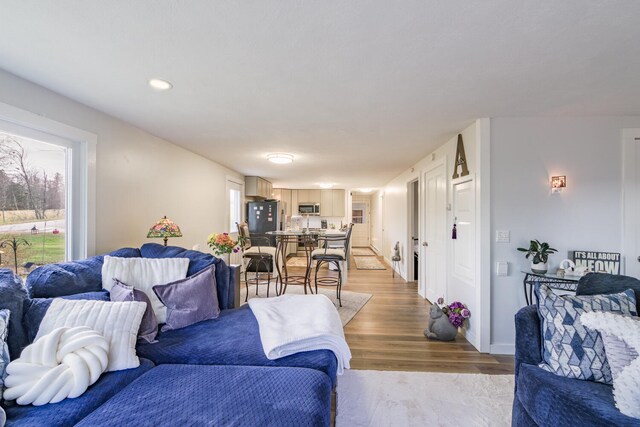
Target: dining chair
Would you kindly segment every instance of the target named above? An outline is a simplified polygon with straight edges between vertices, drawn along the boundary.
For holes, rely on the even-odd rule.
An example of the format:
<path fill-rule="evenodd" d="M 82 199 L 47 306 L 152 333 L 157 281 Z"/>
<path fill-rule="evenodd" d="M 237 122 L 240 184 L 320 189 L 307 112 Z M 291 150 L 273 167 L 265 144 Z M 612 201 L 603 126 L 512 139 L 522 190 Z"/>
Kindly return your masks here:
<path fill-rule="evenodd" d="M 270 286 L 275 264 L 276 248 L 271 246 L 271 241 L 267 236 L 250 234 L 247 222 L 236 223 L 241 242 L 242 254 L 244 269 L 244 275 L 246 290 L 245 302 L 248 301 L 249 284 L 256 286 L 256 295 L 258 295 L 258 289 L 260 284 L 266 281 L 267 287 L 267 297 L 269 297 Z M 247 274 L 251 272 L 254 273 L 254 277 L 250 279 Z M 276 281 L 276 295 L 279 295 L 277 279 Z M 266 275 L 266 280 L 260 277 Z"/>
<path fill-rule="evenodd" d="M 316 262 L 314 279 L 316 292 L 318 294 L 318 285 L 324 286 L 328 285 L 337 287 L 337 297 L 340 307 L 342 307 L 341 298 L 342 276 L 342 269 L 341 264 L 348 261 L 349 246 L 353 224 L 349 224 L 345 235 L 336 235 L 328 234 L 318 236 L 318 248 L 311 253 L 311 260 Z M 337 277 L 329 275 L 318 277 L 318 272 L 323 264 L 334 265 L 337 272 Z"/>

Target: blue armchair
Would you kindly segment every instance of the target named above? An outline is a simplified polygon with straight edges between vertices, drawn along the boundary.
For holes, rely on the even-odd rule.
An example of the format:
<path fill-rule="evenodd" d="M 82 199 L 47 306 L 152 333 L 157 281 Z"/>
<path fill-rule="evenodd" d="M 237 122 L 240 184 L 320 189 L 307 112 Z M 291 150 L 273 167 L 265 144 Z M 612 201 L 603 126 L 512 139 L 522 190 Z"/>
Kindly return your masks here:
<path fill-rule="evenodd" d="M 542 348 L 541 325 L 536 306 L 532 305 L 521 309 L 515 316 L 516 337 L 515 364 L 515 393 L 513 405 L 512 426 L 527 426 L 640 426 L 640 420 L 623 415 L 615 406 L 612 386 L 594 382 L 565 378 L 543 370 L 537 366 L 542 360 Z M 616 276 L 598 273 L 592 273 L 582 278 L 578 285 L 576 295 L 594 295 L 620 292 L 629 289 L 635 289 L 636 299 L 640 304 L 640 280 L 625 276 Z"/>

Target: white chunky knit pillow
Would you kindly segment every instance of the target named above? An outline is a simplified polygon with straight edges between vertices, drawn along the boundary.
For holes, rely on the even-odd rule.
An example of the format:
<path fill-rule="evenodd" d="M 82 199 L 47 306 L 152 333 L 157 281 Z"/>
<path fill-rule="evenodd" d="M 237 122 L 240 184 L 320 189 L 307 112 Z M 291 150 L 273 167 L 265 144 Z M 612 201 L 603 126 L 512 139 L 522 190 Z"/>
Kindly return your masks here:
<path fill-rule="evenodd" d="M 640 419 L 640 355 L 640 318 L 604 312 L 590 312 L 581 315 L 581 321 L 584 326 L 597 331 L 601 334 L 606 335 L 621 341 L 626 345 L 617 345 L 611 340 L 604 340 L 606 357 L 622 362 L 613 378 L 613 391 L 616 407 L 625 415 Z M 621 351 L 626 354 L 617 354 Z"/>
<path fill-rule="evenodd" d="M 83 394 L 89 386 L 96 382 L 100 376 L 107 368 L 109 344 L 101 334 L 85 326 L 71 328 L 65 327 L 57 328 L 50 333 L 41 337 L 24 349 L 19 358 L 7 365 L 6 390 L 3 397 L 7 400 L 16 400 L 16 404 L 38 406 L 50 403 L 56 403 L 68 398 L 74 398 Z"/>
<path fill-rule="evenodd" d="M 86 326 L 104 336 L 109 344 L 109 357 L 107 371 L 114 371 L 135 368 L 140 364 L 136 352 L 137 335 L 147 303 L 134 301 L 114 302 L 87 300 L 67 300 L 55 297 L 41 323 L 36 338 L 37 339 L 61 327 L 69 327 Z"/>

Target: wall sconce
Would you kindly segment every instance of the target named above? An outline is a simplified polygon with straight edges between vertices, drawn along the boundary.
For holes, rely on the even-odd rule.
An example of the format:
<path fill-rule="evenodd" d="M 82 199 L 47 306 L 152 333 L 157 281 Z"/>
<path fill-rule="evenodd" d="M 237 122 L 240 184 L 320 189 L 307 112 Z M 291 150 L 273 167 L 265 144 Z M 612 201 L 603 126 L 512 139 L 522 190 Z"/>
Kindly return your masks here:
<path fill-rule="evenodd" d="M 566 176 L 552 176 L 550 185 L 551 187 L 552 193 L 557 193 L 561 192 L 563 188 L 566 188 Z"/>

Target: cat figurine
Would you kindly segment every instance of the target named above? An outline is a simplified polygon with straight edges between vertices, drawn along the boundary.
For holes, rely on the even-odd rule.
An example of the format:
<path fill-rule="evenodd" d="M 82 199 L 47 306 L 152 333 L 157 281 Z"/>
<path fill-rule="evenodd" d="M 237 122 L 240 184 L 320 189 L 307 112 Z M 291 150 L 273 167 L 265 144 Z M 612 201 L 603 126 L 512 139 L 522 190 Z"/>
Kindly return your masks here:
<path fill-rule="evenodd" d="M 448 318 L 437 304 L 433 304 L 430 309 L 428 327 L 423 331 L 426 338 L 444 341 L 450 341 L 455 339 L 458 331 L 456 327 L 451 324 Z"/>

